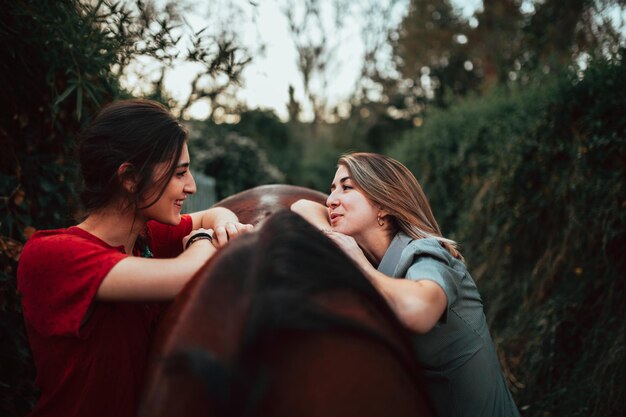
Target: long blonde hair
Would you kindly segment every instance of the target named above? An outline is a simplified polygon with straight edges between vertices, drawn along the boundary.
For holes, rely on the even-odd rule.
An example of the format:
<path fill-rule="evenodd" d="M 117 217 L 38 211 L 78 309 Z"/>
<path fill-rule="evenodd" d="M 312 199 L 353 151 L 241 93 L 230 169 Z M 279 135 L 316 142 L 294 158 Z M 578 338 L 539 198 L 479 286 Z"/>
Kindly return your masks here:
<path fill-rule="evenodd" d="M 437 239 L 449 253 L 456 258 L 463 259 L 455 241 L 443 237 L 433 214 L 428 200 L 416 178 L 409 169 L 395 159 L 380 154 L 359 152 L 343 155 L 338 161 L 338 166 L 343 166 L 349 171 L 351 179 L 363 194 L 374 204 L 388 211 L 391 222 L 391 232 L 395 234 L 399 229 L 414 239 L 429 238 Z"/>

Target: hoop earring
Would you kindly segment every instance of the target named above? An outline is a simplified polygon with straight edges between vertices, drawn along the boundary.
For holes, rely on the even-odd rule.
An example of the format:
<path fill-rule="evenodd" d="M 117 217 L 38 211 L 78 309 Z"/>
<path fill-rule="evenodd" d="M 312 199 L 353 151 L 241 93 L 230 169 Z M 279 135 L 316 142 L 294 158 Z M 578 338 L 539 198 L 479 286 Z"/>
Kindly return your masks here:
<path fill-rule="evenodd" d="M 382 227 L 383 226 L 385 225 L 385 221 L 382 219 L 380 215 L 377 216 L 377 221 L 378 225 Z"/>

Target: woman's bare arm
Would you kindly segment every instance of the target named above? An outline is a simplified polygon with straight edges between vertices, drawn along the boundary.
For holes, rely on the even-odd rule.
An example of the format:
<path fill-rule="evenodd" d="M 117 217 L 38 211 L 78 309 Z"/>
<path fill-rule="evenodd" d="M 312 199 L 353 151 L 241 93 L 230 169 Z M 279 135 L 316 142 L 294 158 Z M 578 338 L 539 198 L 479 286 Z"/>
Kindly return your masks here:
<path fill-rule="evenodd" d="M 120 261 L 111 269 L 102 282 L 96 294 L 96 299 L 111 301 L 159 301 L 173 299 L 183 287 L 217 250 L 208 239 L 194 241 L 182 254 L 175 258 L 165 259 L 155 259 L 130 256 Z"/>
<path fill-rule="evenodd" d="M 406 328 L 416 333 L 423 334 L 431 330 L 437 323 L 444 313 L 447 307 L 447 297 L 443 289 L 436 283 L 427 279 L 419 280 L 398 279 L 390 277 L 375 269 L 365 256 L 361 249 L 352 237 L 336 232 L 327 234 L 360 268 L 385 299 L 398 318 Z"/>
<path fill-rule="evenodd" d="M 190 236 L 200 232 L 212 234 L 213 240 L 203 239 L 194 241 L 189 247 L 176 258 L 164 259 L 149 259 L 137 257 L 129 257 L 122 260 L 112 268 L 102 282 L 96 295 L 96 299 L 112 301 L 152 301 L 172 299 L 216 251 L 216 247 L 222 247 L 230 240 L 241 234 L 252 230 L 252 226 L 239 223 L 237 216 L 230 210 L 218 207 L 190 214 L 193 232 L 182 240 L 181 246 L 185 245 Z"/>
<path fill-rule="evenodd" d="M 328 210 L 324 205 L 305 199 L 301 199 L 291 205 L 291 210 L 297 213 L 310 223 L 321 230 L 330 230 L 331 226 L 328 217 Z"/>

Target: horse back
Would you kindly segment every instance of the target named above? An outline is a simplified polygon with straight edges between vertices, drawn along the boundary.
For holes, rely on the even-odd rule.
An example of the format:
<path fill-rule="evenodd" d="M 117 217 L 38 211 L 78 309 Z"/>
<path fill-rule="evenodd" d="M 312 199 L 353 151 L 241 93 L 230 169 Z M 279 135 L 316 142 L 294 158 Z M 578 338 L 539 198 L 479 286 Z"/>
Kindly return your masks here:
<path fill-rule="evenodd" d="M 320 192 L 303 187 L 288 185 L 263 185 L 238 193 L 219 202 L 214 206 L 219 207 L 224 207 L 229 209 L 237 214 L 241 222 L 256 225 L 272 214 L 282 209 L 288 209 L 295 202 L 300 199 L 306 199 L 317 202 L 324 205 L 328 196 Z"/>
<path fill-rule="evenodd" d="M 422 382 L 418 379 L 418 368 L 406 330 L 401 326 L 383 299 L 351 261 L 325 236 L 297 215 L 281 209 L 302 198 L 323 202 L 324 194 L 289 186 L 264 186 L 241 193 L 218 203 L 236 212 L 242 222 L 258 223 L 267 218 L 254 232 L 239 237 L 210 260 L 178 296 L 160 327 L 160 341 L 156 346 L 140 416 L 311 416 L 433 416 Z"/>

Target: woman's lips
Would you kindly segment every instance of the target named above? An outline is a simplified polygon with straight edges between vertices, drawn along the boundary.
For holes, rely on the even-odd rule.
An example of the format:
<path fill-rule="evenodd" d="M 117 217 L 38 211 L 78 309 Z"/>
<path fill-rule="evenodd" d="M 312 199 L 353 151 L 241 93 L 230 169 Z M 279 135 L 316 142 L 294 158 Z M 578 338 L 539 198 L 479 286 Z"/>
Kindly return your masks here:
<path fill-rule="evenodd" d="M 342 216 L 343 215 L 337 214 L 331 214 L 330 217 L 330 221 L 331 225 L 332 225 L 338 221 Z"/>

